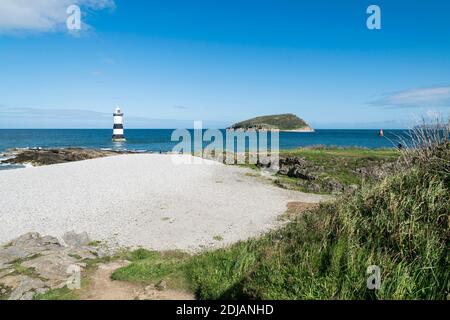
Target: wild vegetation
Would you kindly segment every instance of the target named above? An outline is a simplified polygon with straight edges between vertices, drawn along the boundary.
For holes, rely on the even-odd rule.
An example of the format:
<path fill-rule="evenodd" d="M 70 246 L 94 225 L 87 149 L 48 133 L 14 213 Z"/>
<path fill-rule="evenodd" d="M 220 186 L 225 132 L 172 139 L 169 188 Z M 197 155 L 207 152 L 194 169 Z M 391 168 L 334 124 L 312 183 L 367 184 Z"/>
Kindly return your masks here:
<path fill-rule="evenodd" d="M 370 183 L 381 179 L 390 172 L 394 171 L 399 160 L 401 152 L 395 148 L 377 149 L 353 148 L 325 147 L 310 147 L 298 149 L 282 151 L 280 154 L 280 163 L 281 169 L 277 177 L 276 184 L 284 188 L 316 193 L 331 193 L 338 194 L 350 190 L 356 189 L 366 182 Z"/>

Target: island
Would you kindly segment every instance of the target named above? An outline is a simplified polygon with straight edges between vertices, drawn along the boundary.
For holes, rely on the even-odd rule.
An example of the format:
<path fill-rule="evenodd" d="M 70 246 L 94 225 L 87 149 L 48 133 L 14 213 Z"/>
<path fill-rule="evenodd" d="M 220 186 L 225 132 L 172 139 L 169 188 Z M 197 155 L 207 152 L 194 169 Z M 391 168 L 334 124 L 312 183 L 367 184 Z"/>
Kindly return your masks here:
<path fill-rule="evenodd" d="M 226 129 L 243 130 L 276 130 L 280 131 L 301 132 L 314 132 L 314 129 L 305 122 L 304 120 L 293 114 L 280 114 L 276 115 L 269 115 L 257 117 L 237 123 Z"/>

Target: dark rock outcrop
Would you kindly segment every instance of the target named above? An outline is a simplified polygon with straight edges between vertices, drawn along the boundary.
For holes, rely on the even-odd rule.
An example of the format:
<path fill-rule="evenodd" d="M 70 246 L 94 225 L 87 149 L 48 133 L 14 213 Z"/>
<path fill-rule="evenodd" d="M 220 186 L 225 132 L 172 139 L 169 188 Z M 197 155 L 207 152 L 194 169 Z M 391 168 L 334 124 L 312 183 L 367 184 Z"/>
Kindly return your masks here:
<path fill-rule="evenodd" d="M 316 167 L 307 161 L 305 159 L 293 156 L 287 157 L 281 157 L 280 160 L 279 170 L 279 174 L 285 175 L 310 181 L 317 179 L 317 174 L 314 172 L 317 171 L 317 167 Z"/>
<path fill-rule="evenodd" d="M 282 188 L 291 189 L 296 186 L 308 192 L 319 193 L 325 193 L 338 194 L 349 191 L 354 191 L 360 187 L 356 184 L 349 184 L 341 181 L 329 173 L 324 168 L 309 161 L 302 157 L 296 156 L 281 156 L 279 159 L 279 168 L 278 173 L 279 175 L 297 179 L 294 183 L 282 179 L 278 179 L 274 182 Z M 363 167 L 352 169 L 347 169 L 355 175 L 360 177 L 361 181 L 366 180 L 379 180 L 384 178 L 389 172 L 393 172 L 397 167 L 396 162 L 371 161 L 367 161 Z M 272 164 L 266 160 L 260 161 L 256 164 L 261 168 L 268 168 Z"/>
<path fill-rule="evenodd" d="M 37 166 L 63 163 L 97 158 L 110 156 L 129 152 L 121 151 L 100 150 L 77 148 L 67 148 L 63 149 L 21 149 L 17 150 L 13 157 L 2 162 L 4 163 L 19 164 L 30 163 Z"/>

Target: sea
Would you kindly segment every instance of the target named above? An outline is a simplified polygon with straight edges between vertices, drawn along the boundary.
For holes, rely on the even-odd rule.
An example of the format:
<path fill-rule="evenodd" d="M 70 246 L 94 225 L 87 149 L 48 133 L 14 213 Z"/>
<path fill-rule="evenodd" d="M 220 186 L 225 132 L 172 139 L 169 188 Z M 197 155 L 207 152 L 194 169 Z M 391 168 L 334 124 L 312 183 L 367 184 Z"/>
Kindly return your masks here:
<path fill-rule="evenodd" d="M 171 139 L 174 129 L 129 129 L 125 130 L 126 142 L 114 143 L 111 138 L 112 134 L 112 129 L 0 129 L 0 162 L 5 159 L 9 149 L 17 148 L 61 148 L 74 147 L 119 150 L 126 150 L 140 152 L 170 152 L 179 142 Z M 383 148 L 395 148 L 403 139 L 407 139 L 408 130 L 384 130 L 384 137 L 379 137 L 379 130 L 319 129 L 314 132 L 279 132 L 279 142 L 281 150 L 295 149 L 300 147 L 315 146 L 360 147 L 372 149 Z M 0 165 L 0 170 L 16 168 L 22 166 Z M 203 147 L 210 143 L 204 142 Z M 194 130 L 189 130 L 192 136 Z M 225 136 L 225 130 L 221 130 Z"/>

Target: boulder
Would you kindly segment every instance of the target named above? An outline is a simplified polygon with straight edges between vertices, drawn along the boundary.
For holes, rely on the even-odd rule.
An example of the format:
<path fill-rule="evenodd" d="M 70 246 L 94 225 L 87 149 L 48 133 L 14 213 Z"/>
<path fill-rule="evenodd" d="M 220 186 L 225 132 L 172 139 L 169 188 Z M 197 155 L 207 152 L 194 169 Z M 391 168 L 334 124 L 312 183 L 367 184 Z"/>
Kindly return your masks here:
<path fill-rule="evenodd" d="M 74 246 L 76 247 L 88 245 L 91 241 L 87 233 L 83 232 L 78 234 L 73 231 L 70 231 L 65 233 L 62 237 L 66 245 L 70 246 Z"/>
<path fill-rule="evenodd" d="M 298 157 L 294 156 L 289 156 L 285 157 L 280 157 L 279 162 L 280 162 L 279 167 L 279 174 L 286 175 L 290 177 L 293 177 L 310 181 L 317 179 L 317 173 L 316 175 L 317 168 L 313 165 L 303 158 Z"/>
<path fill-rule="evenodd" d="M 333 194 L 339 194 L 343 192 L 345 188 L 343 184 L 337 180 L 329 177 L 324 180 L 325 187 Z"/>
<path fill-rule="evenodd" d="M 86 266 L 85 259 L 93 259 L 107 255 L 107 250 L 100 247 L 89 246 L 90 240 L 88 234 L 84 232 L 78 234 L 72 231 L 64 234 L 62 238 L 62 244 L 56 237 L 46 236 L 42 236 L 37 233 L 27 233 L 0 247 L 0 297 L 15 300 L 29 300 L 33 298 L 36 293 L 43 293 L 50 289 L 62 288 L 67 284 L 70 279 L 71 274 L 69 271 L 70 267 L 76 266 L 82 269 Z"/>
<path fill-rule="evenodd" d="M 155 286 L 155 290 L 156 289 L 160 291 L 166 290 L 167 288 L 167 284 L 165 280 L 163 280 L 159 281 Z"/>
<path fill-rule="evenodd" d="M 45 283 L 41 279 L 37 278 L 33 278 L 28 276 L 22 275 L 15 276 L 11 276 L 1 279 L 6 286 L 14 288 L 12 292 L 10 293 L 9 300 L 30 300 L 33 298 L 35 290 L 45 287 Z"/>

